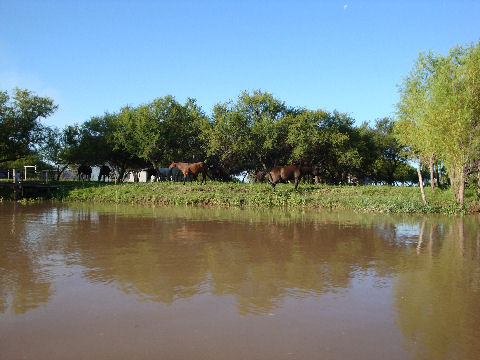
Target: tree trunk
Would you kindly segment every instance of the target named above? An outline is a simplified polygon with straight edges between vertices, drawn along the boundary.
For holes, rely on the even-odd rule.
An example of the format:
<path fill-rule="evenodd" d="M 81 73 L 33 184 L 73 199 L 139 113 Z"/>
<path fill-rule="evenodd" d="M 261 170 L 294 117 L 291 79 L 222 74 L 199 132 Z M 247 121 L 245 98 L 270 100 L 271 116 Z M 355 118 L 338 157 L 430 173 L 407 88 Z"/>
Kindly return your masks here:
<path fill-rule="evenodd" d="M 430 178 L 430 182 L 432 190 L 433 191 L 435 191 L 435 187 L 434 172 L 434 156 L 432 155 L 429 160 L 429 164 Z"/>
<path fill-rule="evenodd" d="M 477 165 L 477 195 L 480 199 L 480 161 Z"/>
<path fill-rule="evenodd" d="M 427 206 L 427 203 L 424 190 L 422 174 L 421 173 L 421 165 L 420 163 L 417 169 L 417 172 L 419 180 L 419 183 L 421 191 L 422 198 L 424 206 Z"/>
<path fill-rule="evenodd" d="M 458 202 L 458 178 L 456 169 L 454 169 L 450 171 L 449 172 L 450 185 L 454 193 L 456 201 Z"/>
<path fill-rule="evenodd" d="M 464 203 L 464 199 L 465 183 L 465 167 L 462 167 L 460 174 L 458 188 L 458 202 L 463 208 Z"/>
<path fill-rule="evenodd" d="M 60 170 L 59 166 L 57 166 L 57 181 L 59 181 L 61 176 L 66 169 L 67 169 L 68 165 L 65 166 Z"/>

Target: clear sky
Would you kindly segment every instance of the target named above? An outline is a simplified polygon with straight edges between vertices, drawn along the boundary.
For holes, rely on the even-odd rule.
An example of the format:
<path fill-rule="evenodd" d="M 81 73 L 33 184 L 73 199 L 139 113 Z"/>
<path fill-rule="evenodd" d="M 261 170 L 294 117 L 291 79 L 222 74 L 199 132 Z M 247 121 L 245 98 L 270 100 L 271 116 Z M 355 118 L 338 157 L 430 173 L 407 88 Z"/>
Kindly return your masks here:
<path fill-rule="evenodd" d="M 214 104 L 236 98 L 241 91 L 259 89 L 269 92 L 291 106 L 347 112 L 359 123 L 393 115 L 398 96 L 397 86 L 410 70 L 419 52 L 431 49 L 444 54 L 456 44 L 467 45 L 480 39 L 480 1 L 421 1 L 360 1 L 354 0 L 302 1 L 198 0 L 156 1 L 152 0 L 120 1 L 107 0 L 81 1 L 42 1 L 0 0 L 0 89 L 10 91 L 16 86 L 34 91 L 39 95 L 52 97 L 59 106 L 57 113 L 45 121 L 49 125 L 63 126 L 68 124 L 81 123 L 93 116 L 116 111 L 127 104 L 135 106 L 169 94 L 182 103 L 189 97 L 195 98 L 204 111 L 210 115 Z"/>

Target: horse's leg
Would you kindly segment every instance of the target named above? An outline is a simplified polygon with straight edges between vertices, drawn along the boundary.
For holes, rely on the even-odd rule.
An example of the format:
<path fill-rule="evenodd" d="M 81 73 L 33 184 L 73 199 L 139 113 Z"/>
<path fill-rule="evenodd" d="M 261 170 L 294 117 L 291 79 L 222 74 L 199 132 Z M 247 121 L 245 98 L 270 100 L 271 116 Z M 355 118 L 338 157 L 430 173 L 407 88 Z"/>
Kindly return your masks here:
<path fill-rule="evenodd" d="M 297 190 L 298 185 L 300 178 L 301 177 L 295 177 L 295 185 L 294 189 Z"/>
<path fill-rule="evenodd" d="M 272 175 L 269 173 L 270 177 L 269 175 L 269 182 L 273 190 L 274 191 L 275 191 L 275 187 L 277 183 L 279 180 L 279 178 L 273 179 Z"/>

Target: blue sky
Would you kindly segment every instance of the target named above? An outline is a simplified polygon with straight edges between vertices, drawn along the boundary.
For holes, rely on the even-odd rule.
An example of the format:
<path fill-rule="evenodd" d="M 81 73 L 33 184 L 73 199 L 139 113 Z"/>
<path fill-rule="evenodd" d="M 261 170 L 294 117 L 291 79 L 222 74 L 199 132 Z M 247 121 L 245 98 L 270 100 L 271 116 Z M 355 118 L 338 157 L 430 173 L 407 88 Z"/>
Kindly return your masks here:
<path fill-rule="evenodd" d="M 16 86 L 34 91 L 39 95 L 52 97 L 59 106 L 57 113 L 45 121 L 48 125 L 62 126 L 86 121 L 92 116 L 115 111 L 128 104 L 134 106 L 170 94 L 182 103 L 189 97 L 194 98 L 207 114 L 211 114 L 214 104 L 234 99 L 244 90 L 260 89 L 269 92 L 291 106 L 347 112 L 359 123 L 393 115 L 398 97 L 397 86 L 410 70 L 419 52 L 431 49 L 444 54 L 457 43 L 465 46 L 480 39 L 480 1 L 272 1 L 199 0 L 195 1 L 101 1 L 44 1 L 0 0 L 0 89 L 10 91 Z"/>

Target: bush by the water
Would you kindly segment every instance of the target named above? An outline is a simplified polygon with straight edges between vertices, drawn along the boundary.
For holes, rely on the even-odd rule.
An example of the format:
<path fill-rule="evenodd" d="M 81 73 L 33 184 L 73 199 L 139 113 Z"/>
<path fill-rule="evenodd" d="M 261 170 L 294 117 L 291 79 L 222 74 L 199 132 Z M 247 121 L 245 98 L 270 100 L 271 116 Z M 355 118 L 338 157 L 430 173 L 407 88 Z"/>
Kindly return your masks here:
<path fill-rule="evenodd" d="M 437 189 L 433 192 L 430 188 L 425 189 L 429 206 L 423 206 L 419 187 L 390 186 L 336 186 L 301 184 L 296 192 L 293 188 L 293 184 L 279 184 L 274 192 L 268 184 L 249 183 L 251 184 L 235 183 L 209 182 L 206 186 L 195 183 L 188 183 L 184 185 L 180 183 L 160 182 L 156 183 L 128 183 L 116 185 L 112 184 L 82 183 L 80 187 L 61 191 L 54 196 L 62 201 L 87 201 L 107 203 L 134 204 L 153 206 L 181 205 L 194 206 L 236 207 L 253 208 L 271 208 L 276 207 L 314 209 L 320 208 L 337 209 L 349 209 L 355 211 L 401 213 L 456 213 L 475 210 L 477 201 L 476 196 L 473 192 L 467 196 L 465 207 L 461 209 L 455 201 L 450 189 Z"/>

